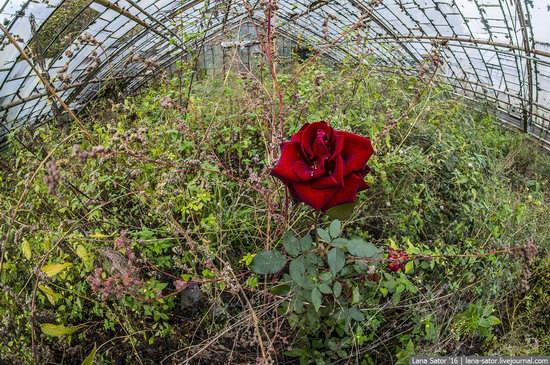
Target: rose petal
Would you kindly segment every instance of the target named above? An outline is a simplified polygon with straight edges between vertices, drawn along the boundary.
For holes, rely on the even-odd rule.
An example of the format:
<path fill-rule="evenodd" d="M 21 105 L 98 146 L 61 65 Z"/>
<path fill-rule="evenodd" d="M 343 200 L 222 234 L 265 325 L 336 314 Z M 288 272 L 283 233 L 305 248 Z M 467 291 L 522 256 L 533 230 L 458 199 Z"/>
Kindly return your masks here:
<path fill-rule="evenodd" d="M 317 161 L 322 162 L 330 157 L 331 153 L 329 149 L 328 143 L 329 141 L 327 133 L 321 129 L 317 129 L 316 134 L 315 140 L 312 146 L 312 150 L 315 156 Z"/>
<path fill-rule="evenodd" d="M 317 137 L 319 128 L 326 134 L 327 140 L 331 139 L 333 133 L 333 129 L 324 121 L 320 121 L 309 124 L 305 129 L 304 127 L 303 132 L 301 135 L 301 145 L 308 159 L 312 159 L 316 157 L 315 152 L 313 148 L 315 144 Z"/>
<path fill-rule="evenodd" d="M 368 161 L 374 152 L 370 139 L 347 132 L 341 132 L 344 137 L 344 142 L 341 154 L 344 162 L 344 174 L 345 176 L 354 171 L 362 171 L 365 167 Z"/>
<path fill-rule="evenodd" d="M 292 134 L 291 141 L 299 143 L 301 143 L 301 137 L 303 133 L 304 129 L 305 129 L 311 124 L 309 123 L 305 123 L 300 129 L 300 130 L 293 135 Z"/>
<path fill-rule="evenodd" d="M 310 180 L 314 177 L 315 173 L 315 171 L 303 161 L 300 160 L 295 162 L 294 167 L 294 171 L 300 180 L 305 182 Z"/>
<path fill-rule="evenodd" d="M 318 172 L 325 173 L 325 169 L 320 167 L 314 171 L 313 178 L 315 178 L 311 181 L 312 187 L 319 189 L 324 188 L 335 187 L 344 185 L 343 166 L 343 162 L 342 157 L 338 156 L 334 163 L 333 169 L 332 173 L 327 176 L 322 176 L 322 174 L 318 174 Z"/>
<path fill-rule="evenodd" d="M 341 133 L 341 131 L 335 131 L 334 136 L 333 148 L 332 153 L 329 159 L 331 160 L 340 155 L 343 147 L 344 141 L 344 137 Z"/>
<path fill-rule="evenodd" d="M 272 169 L 271 174 L 276 177 L 280 179 L 286 184 L 290 181 L 301 181 L 300 177 L 295 169 L 297 161 L 303 161 L 303 158 L 300 152 L 300 148 L 298 143 L 292 142 L 283 142 L 281 148 L 281 155 L 279 160 L 276 166 Z"/>
<path fill-rule="evenodd" d="M 319 178 L 312 181 L 311 183 L 311 187 L 316 189 L 320 189 L 333 188 L 341 186 L 341 184 L 332 176 L 324 176 Z"/>
<path fill-rule="evenodd" d="M 356 200 L 356 196 L 362 181 L 363 181 L 362 177 L 354 173 L 352 173 L 344 178 L 344 186 L 336 190 L 338 191 L 330 198 L 322 208 L 323 212 L 335 206 L 343 204 L 352 203 Z"/>
<path fill-rule="evenodd" d="M 316 189 L 312 187 L 311 183 L 304 183 L 300 182 L 298 183 L 292 183 L 292 187 L 290 190 L 295 200 L 302 202 L 310 206 L 315 210 L 319 210 L 335 195 L 339 188 Z"/>
<path fill-rule="evenodd" d="M 336 181 L 342 186 L 344 185 L 344 165 L 343 160 L 341 156 L 337 156 L 335 160 L 334 172 L 333 175 Z"/>

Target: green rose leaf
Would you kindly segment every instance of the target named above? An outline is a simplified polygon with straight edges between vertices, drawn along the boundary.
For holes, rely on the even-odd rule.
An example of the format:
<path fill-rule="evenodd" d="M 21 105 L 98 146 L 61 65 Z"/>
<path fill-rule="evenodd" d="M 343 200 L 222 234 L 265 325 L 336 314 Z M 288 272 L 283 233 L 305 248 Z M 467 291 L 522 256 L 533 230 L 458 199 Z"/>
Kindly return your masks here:
<path fill-rule="evenodd" d="M 322 294 L 318 288 L 314 288 L 311 293 L 311 298 L 312 304 L 314 307 L 317 312 L 320 309 L 322 300 Z"/>
<path fill-rule="evenodd" d="M 286 251 L 290 256 L 295 257 L 299 255 L 301 251 L 300 243 L 298 239 L 290 232 L 286 232 L 283 236 L 282 240 L 283 242 L 284 247 Z"/>
<path fill-rule="evenodd" d="M 335 247 L 341 248 L 341 249 L 345 248 L 348 242 L 348 240 L 340 237 L 333 240 L 332 241 L 330 244 Z"/>
<path fill-rule="evenodd" d="M 306 287 L 306 282 L 305 271 L 306 273 L 304 258 L 303 256 L 299 256 L 299 257 L 291 261 L 289 267 L 289 273 L 292 280 L 298 285 L 302 287 Z"/>
<path fill-rule="evenodd" d="M 333 276 L 336 276 L 342 269 L 345 265 L 346 258 L 344 252 L 338 248 L 334 248 L 329 251 L 329 252 L 327 256 L 328 263 L 331 273 L 332 271 Z"/>
<path fill-rule="evenodd" d="M 327 282 L 331 280 L 333 276 L 330 272 L 321 272 L 323 273 L 319 274 L 319 279 L 324 282 Z"/>
<path fill-rule="evenodd" d="M 330 236 L 334 239 L 339 237 L 342 231 L 342 228 L 340 220 L 336 219 L 331 222 L 329 229 Z"/>
<path fill-rule="evenodd" d="M 353 212 L 354 206 L 355 208 L 355 203 L 350 203 L 348 204 L 344 204 L 336 206 L 330 209 L 326 212 L 329 217 L 333 219 L 345 220 L 349 218 Z"/>
<path fill-rule="evenodd" d="M 359 238 L 355 238 L 347 242 L 346 246 L 351 255 L 358 257 L 364 258 L 368 258 L 375 257 L 379 252 L 378 248 L 371 243 L 363 240 Z"/>
<path fill-rule="evenodd" d="M 304 252 L 312 248 L 313 246 L 313 241 L 311 236 L 309 233 L 307 234 L 299 240 L 300 251 L 303 253 Z"/>
<path fill-rule="evenodd" d="M 319 284 L 318 287 L 319 291 L 324 294 L 331 294 L 332 292 L 332 291 L 329 285 L 325 283 L 321 283 L 323 284 Z"/>
<path fill-rule="evenodd" d="M 330 243 L 332 239 L 330 235 L 325 229 L 319 228 L 317 229 L 317 233 L 320 239 L 325 242 Z"/>
<path fill-rule="evenodd" d="M 273 251 L 264 251 L 256 255 L 252 261 L 251 269 L 256 273 L 263 275 L 274 274 L 281 270 L 285 266 L 287 258 L 277 251 L 271 250 Z"/>
<path fill-rule="evenodd" d="M 335 298 L 338 298 L 341 294 L 342 290 L 342 286 L 340 282 L 335 282 L 333 285 L 333 286 L 332 290 Z"/>
<path fill-rule="evenodd" d="M 348 313 L 350 317 L 356 321 L 364 321 L 365 319 L 365 318 L 362 312 L 358 309 L 354 307 L 348 309 Z"/>

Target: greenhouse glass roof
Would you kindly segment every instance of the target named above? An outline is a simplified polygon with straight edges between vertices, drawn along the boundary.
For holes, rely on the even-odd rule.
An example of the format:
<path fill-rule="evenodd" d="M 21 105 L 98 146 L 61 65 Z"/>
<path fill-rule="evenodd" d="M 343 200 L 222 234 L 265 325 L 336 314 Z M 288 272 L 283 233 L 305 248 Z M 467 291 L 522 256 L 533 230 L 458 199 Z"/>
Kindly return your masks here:
<path fill-rule="evenodd" d="M 535 136 L 549 146 L 550 136 L 550 28 L 550 0 L 376 0 L 369 2 L 357 0 L 278 1 L 277 31 L 289 37 L 305 39 L 338 61 L 347 55 L 359 58 L 371 53 L 382 65 L 406 74 L 414 74 L 434 45 L 439 46 L 445 62 L 440 75 L 459 93 L 474 100 L 486 100 L 496 107 L 501 119 Z M 204 32 L 203 38 L 207 40 L 247 20 L 262 22 L 265 17 L 261 1 L 238 1 L 104 0 L 62 0 L 36 1 L 10 0 L 0 4 L 0 17 L 2 44 L 0 51 L 0 136 L 17 127 L 40 123 L 52 117 L 53 113 L 47 90 L 37 72 L 45 79 L 72 110 L 79 111 L 99 92 L 104 84 L 115 81 L 127 92 L 135 91 L 161 70 L 168 67 L 196 46 L 196 41 L 186 39 L 185 34 Z M 30 62 L 22 57 L 21 49 L 32 54 Z"/>

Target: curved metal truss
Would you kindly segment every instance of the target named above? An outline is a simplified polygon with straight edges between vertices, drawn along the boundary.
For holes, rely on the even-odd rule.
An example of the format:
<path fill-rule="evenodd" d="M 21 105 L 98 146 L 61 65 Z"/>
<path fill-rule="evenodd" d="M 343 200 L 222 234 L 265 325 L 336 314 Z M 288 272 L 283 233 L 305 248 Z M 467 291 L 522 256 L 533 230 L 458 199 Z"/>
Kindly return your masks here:
<path fill-rule="evenodd" d="M 373 0 L 369 2 L 358 0 L 310 0 L 288 1 L 278 0 L 277 5 L 277 31 L 290 37 L 304 39 L 337 61 L 348 55 L 356 57 L 369 53 L 393 70 L 414 75 L 434 44 L 445 45 L 441 49 L 445 62 L 441 77 L 451 84 L 457 92 L 475 100 L 483 99 L 494 105 L 501 119 L 533 135 L 550 147 L 550 24 L 550 0 Z M 171 66 L 198 45 L 197 40 L 186 40 L 184 34 L 199 33 L 204 41 L 248 19 L 264 24 L 265 18 L 260 1 L 226 0 L 182 1 L 162 0 L 6 0 L 0 7 L 0 25 L 3 35 L 0 51 L 0 137 L 16 127 L 40 123 L 51 118 L 56 111 L 56 103 L 49 99 L 47 90 L 35 72 L 41 72 L 70 108 L 79 111 L 107 84 L 114 82 L 124 91 L 133 92 L 153 77 L 158 71 Z M 33 54 L 34 70 L 7 37 L 7 32 L 16 38 L 19 46 Z"/>

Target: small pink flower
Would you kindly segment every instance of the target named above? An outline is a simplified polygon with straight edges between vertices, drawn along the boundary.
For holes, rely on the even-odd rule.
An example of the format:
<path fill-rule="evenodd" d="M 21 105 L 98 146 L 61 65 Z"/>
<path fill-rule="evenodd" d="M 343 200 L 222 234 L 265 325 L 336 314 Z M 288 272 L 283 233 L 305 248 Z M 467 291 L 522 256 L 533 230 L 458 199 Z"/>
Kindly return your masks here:
<path fill-rule="evenodd" d="M 180 279 L 174 281 L 174 285 L 177 291 L 180 291 L 184 289 L 188 286 L 188 283 Z"/>

